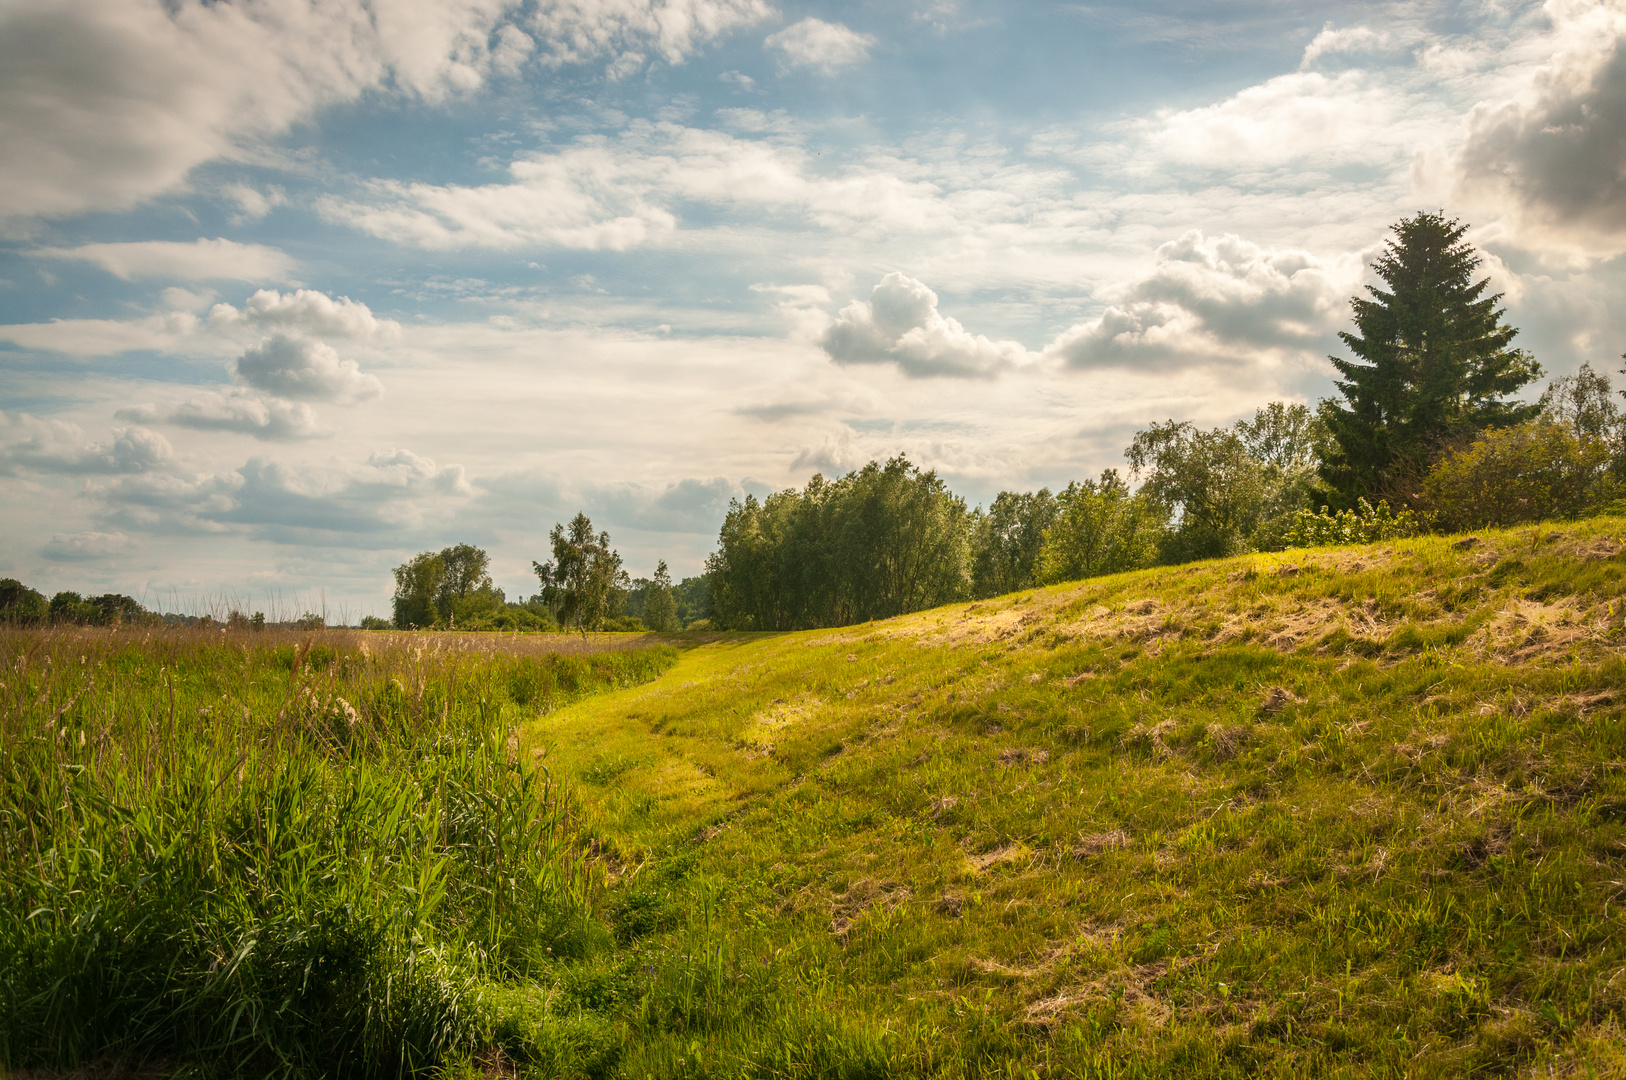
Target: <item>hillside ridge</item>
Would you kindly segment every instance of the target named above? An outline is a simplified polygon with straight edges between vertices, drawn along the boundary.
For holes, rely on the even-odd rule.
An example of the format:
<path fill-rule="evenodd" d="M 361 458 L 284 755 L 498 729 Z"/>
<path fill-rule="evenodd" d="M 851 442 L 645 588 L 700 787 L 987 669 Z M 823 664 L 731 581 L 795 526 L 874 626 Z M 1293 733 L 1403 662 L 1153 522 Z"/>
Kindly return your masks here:
<path fill-rule="evenodd" d="M 628 1015 L 628 1075 L 694 1073 L 752 1075 L 773 1046 L 818 1037 L 823 1069 L 976 1076 L 993 1068 L 1061 1075 L 1441 1075 L 1626 1065 L 1618 1048 L 1626 955 L 1615 896 L 1626 839 L 1626 785 L 1620 771 L 1626 567 L 1617 519 L 1574 524 L 1242 557 L 1055 586 L 836 630 L 724 637 L 691 650 L 660 680 L 571 706 L 531 725 L 528 745 L 557 775 L 574 776 L 622 951 L 598 964 L 642 1010 Z M 744 973 L 676 1013 L 649 1010 L 663 978 L 703 953 Z"/>

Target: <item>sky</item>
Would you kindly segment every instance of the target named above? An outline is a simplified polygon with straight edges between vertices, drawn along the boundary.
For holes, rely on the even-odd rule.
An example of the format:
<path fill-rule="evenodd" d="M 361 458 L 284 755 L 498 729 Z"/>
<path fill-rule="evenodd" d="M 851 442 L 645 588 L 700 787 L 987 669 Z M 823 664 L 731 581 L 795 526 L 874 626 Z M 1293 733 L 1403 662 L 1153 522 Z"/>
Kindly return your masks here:
<path fill-rule="evenodd" d="M 392 568 L 418 552 L 465 542 L 485 547 L 510 598 L 533 592 L 551 527 L 585 510 L 639 576 L 666 559 L 676 578 L 700 572 L 730 501 L 905 453 L 976 505 L 1005 489 L 1056 488 L 1118 464 L 1135 429 L 1167 418 L 1226 424 L 1275 399 L 1312 403 L 1334 393 L 1328 361 L 1391 225 L 1423 209 L 1461 218 L 1520 340 L 1554 377 L 1588 363 L 1617 377 L 1626 334 L 1626 0 L 1430 3 L 1229 0 L 1074 3 L 916 0 L 0 0 L 0 572 L 45 591 L 124 592 L 160 609 L 388 614 Z"/>

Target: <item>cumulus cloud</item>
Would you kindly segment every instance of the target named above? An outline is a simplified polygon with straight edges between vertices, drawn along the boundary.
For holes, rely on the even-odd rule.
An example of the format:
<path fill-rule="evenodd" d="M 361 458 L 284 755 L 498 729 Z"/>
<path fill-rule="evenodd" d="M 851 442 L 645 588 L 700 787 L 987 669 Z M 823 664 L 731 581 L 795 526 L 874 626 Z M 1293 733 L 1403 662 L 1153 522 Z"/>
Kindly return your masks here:
<path fill-rule="evenodd" d="M 248 386 L 287 398 L 302 400 L 350 403 L 378 397 L 383 393 L 382 384 L 375 376 L 361 372 L 358 362 L 341 358 L 332 347 L 324 343 L 276 334 L 244 352 L 235 362 L 234 372 Z"/>
<path fill-rule="evenodd" d="M 1480 103 L 1469 117 L 1469 135 L 1456 160 L 1458 193 L 1478 205 L 1500 208 L 1526 244 L 1574 246 L 1601 256 L 1626 250 L 1626 11 L 1615 5 L 1551 5 L 1558 16 L 1555 52 L 1519 92 L 1504 100 Z"/>
<path fill-rule="evenodd" d="M 88 244 L 70 248 L 37 248 L 27 253 L 37 257 L 89 262 L 124 280 L 143 278 L 162 278 L 192 281 L 223 280 L 252 281 L 288 281 L 293 279 L 297 262 L 277 248 L 222 239 L 200 238 L 193 242 L 150 241 Z"/>
<path fill-rule="evenodd" d="M 907 374 L 917 377 L 946 376 L 991 377 L 1028 361 L 1029 353 L 1015 341 L 997 341 L 968 332 L 958 321 L 939 312 L 937 294 L 919 281 L 894 271 L 881 279 L 867 301 L 854 301 L 845 307 L 817 343 L 839 364 L 895 364 Z"/>
<path fill-rule="evenodd" d="M 167 466 L 175 457 L 173 447 L 163 435 L 139 426 L 114 429 L 109 442 L 92 441 L 77 425 L 61 420 L 43 420 L 24 414 L 0 430 L 16 437 L 0 440 L 0 471 L 13 472 L 20 467 L 43 473 L 68 474 L 111 474 L 148 472 Z"/>
<path fill-rule="evenodd" d="M 376 181 L 366 184 L 360 198 L 320 200 L 318 207 L 323 216 L 385 239 L 435 250 L 480 247 L 506 249 L 537 246 L 597 250 L 628 250 L 670 235 L 679 225 L 673 206 L 685 200 L 722 209 L 746 209 L 791 216 L 827 228 L 848 231 L 925 231 L 946 225 L 950 215 L 935 184 L 899 175 L 894 167 L 859 167 L 835 176 L 813 173 L 807 152 L 795 146 L 738 137 L 664 121 L 631 123 L 617 139 L 587 135 L 559 150 L 525 157 L 509 165 L 513 181 L 476 187 Z"/>
<path fill-rule="evenodd" d="M 612 74 L 626 75 L 644 66 L 649 51 L 675 65 L 709 42 L 733 30 L 759 22 L 774 12 L 765 0 L 543 0 L 526 24 L 544 41 L 543 57 L 554 65 L 610 59 Z"/>
<path fill-rule="evenodd" d="M 114 418 L 144 423 L 166 423 L 199 430 L 222 431 L 249 435 L 265 441 L 292 441 L 316 438 L 328 434 L 318 423 L 314 411 L 306 404 L 267 397 L 237 388 L 221 391 L 211 391 L 189 398 L 166 413 L 150 403 L 119 409 Z"/>
<path fill-rule="evenodd" d="M 65 534 L 54 534 L 41 550 L 43 556 L 54 561 L 85 561 L 102 559 L 126 553 L 132 546 L 130 538 L 121 532 L 84 531 Z"/>
<path fill-rule="evenodd" d="M 376 318 L 366 304 L 341 297 L 335 299 L 319 291 L 301 289 L 285 294 L 272 290 L 260 290 L 250 296 L 241 309 L 225 304 L 218 304 L 210 311 L 209 322 L 217 326 L 245 326 L 255 329 L 288 331 L 326 338 L 365 339 L 399 335 L 400 325 L 392 320 Z"/>
<path fill-rule="evenodd" d="M 1213 238 L 1195 229 L 1157 249 L 1153 271 L 1129 284 L 1098 318 L 1070 327 L 1044 350 L 1075 368 L 1181 368 L 1213 363 L 1240 365 L 1317 354 L 1335 326 L 1347 316 L 1347 298 L 1355 289 L 1361 272 L 1358 257 L 1330 263 L 1301 251 L 1267 249 L 1229 234 Z"/>
<path fill-rule="evenodd" d="M 869 50 L 876 42 L 873 36 L 855 31 L 840 23 L 830 23 L 810 16 L 767 37 L 764 45 L 780 54 L 782 63 L 788 68 L 804 67 L 817 69 L 827 75 L 867 58 Z"/>

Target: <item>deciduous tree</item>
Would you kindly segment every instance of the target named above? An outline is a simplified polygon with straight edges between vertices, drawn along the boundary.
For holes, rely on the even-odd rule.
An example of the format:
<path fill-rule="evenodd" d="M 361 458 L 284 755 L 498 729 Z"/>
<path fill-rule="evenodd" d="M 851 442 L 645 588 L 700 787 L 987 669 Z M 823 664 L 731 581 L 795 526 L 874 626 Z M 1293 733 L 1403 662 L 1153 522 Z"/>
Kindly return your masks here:
<path fill-rule="evenodd" d="M 666 562 L 662 559 L 657 566 L 645 596 L 642 620 L 650 630 L 661 633 L 671 633 L 679 629 L 677 607 L 672 591 L 671 577 Z"/>
<path fill-rule="evenodd" d="M 630 583 L 618 553 L 611 548 L 608 532 L 594 533 L 591 521 L 584 513 L 578 513 L 567 526 L 556 525 L 549 535 L 554 559 L 546 563 L 532 563 L 541 583 L 543 598 L 561 625 L 574 625 L 583 636 L 613 614 L 618 593 Z"/>

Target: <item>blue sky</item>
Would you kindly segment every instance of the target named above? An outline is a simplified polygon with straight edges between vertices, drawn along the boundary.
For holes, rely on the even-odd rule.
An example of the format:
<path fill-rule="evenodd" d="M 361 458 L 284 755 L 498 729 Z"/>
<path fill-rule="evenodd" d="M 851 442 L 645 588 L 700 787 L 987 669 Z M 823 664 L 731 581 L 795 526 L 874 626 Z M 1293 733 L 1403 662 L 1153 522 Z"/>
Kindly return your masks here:
<path fill-rule="evenodd" d="M 812 4 L 747 0 L 16 0 L 0 9 L 0 569 L 42 588 L 118 589 L 166 606 L 328 607 L 351 617 L 387 610 L 391 567 L 417 551 L 463 541 L 485 545 L 509 594 L 528 592 L 551 525 L 584 508 L 640 574 L 665 557 L 679 575 L 698 572 L 730 497 L 777 489 L 903 451 L 976 502 L 1002 489 L 1061 485 L 1115 464 L 1135 427 L 1171 417 L 1223 424 L 1274 398 L 1312 402 L 1331 392 L 1327 357 L 1388 225 L 1414 210 L 1442 208 L 1466 221 L 1524 343 L 1553 375 L 1590 363 L 1613 373 L 1626 342 L 1622 257 L 1626 241 L 1626 5 L 1618 2 L 1002 4 L 949 0 Z"/>

